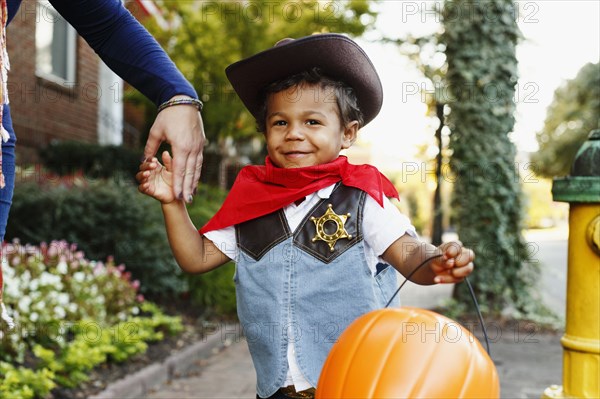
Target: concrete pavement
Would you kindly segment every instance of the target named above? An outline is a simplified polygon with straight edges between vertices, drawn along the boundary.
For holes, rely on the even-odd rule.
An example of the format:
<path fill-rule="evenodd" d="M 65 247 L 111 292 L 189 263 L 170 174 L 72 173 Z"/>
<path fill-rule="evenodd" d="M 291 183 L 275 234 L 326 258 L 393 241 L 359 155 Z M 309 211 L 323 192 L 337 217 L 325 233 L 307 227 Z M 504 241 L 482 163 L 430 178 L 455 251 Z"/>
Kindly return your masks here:
<path fill-rule="evenodd" d="M 227 347 L 218 355 L 206 360 L 201 366 L 194 369 L 189 376 L 173 380 L 148 393 L 145 397 L 149 399 L 195 399 L 199 398 L 206 399 L 255 398 L 255 392 L 256 376 L 246 342 L 242 339 Z"/>

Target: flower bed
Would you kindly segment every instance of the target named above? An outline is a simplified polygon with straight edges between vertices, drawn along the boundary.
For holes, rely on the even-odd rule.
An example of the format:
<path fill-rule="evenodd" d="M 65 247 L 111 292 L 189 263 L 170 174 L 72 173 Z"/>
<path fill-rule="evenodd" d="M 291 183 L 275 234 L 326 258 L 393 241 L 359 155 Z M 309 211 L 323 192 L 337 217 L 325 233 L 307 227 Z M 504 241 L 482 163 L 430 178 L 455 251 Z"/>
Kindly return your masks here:
<path fill-rule="evenodd" d="M 155 305 L 147 301 L 138 293 L 140 286 L 138 281 L 132 280 L 124 265 L 116 265 L 112 259 L 102 262 L 88 260 L 74 245 L 59 241 L 33 246 L 15 242 L 3 246 L 4 302 L 16 325 L 10 330 L 6 322 L 0 322 L 0 397 L 21 398 L 44 398 L 55 388 L 76 386 L 88 378 L 89 371 L 99 364 L 110 362 L 122 362 L 131 357 L 146 351 L 148 342 L 159 341 L 167 334 L 176 334 L 182 330 L 181 318 L 167 316 Z"/>

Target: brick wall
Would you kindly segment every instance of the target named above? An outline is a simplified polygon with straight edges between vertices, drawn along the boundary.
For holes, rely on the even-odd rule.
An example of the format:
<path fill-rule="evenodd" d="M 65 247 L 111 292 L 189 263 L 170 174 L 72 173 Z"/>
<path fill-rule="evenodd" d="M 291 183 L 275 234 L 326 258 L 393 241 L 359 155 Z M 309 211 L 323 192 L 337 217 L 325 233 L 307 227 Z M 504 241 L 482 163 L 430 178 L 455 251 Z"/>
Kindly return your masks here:
<path fill-rule="evenodd" d="M 37 0 L 24 0 L 18 13 L 8 27 L 7 38 L 11 69 L 9 73 L 9 97 L 14 127 L 17 137 L 17 163 L 22 164 L 36 162 L 38 149 L 44 147 L 53 139 L 93 142 L 97 141 L 97 123 L 99 91 L 97 86 L 98 66 L 98 57 L 82 38 L 78 37 L 77 42 L 76 80 L 77 84 L 73 89 L 66 89 L 56 84 L 36 76 L 35 71 L 35 39 L 36 17 L 35 9 Z"/>

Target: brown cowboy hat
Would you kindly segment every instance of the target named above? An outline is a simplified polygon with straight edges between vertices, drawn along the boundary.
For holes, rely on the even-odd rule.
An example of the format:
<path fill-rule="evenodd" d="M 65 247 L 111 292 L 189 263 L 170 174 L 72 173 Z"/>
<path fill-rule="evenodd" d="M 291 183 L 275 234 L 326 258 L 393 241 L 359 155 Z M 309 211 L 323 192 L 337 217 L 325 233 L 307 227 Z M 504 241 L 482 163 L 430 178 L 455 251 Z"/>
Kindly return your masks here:
<path fill-rule="evenodd" d="M 274 47 L 232 64 L 226 68 L 226 74 L 234 89 L 244 104 L 253 116 L 258 119 L 262 117 L 260 113 L 260 92 L 268 84 L 315 67 L 321 68 L 323 72 L 332 78 L 341 80 L 353 88 L 357 97 L 359 107 L 363 113 L 365 125 L 375 118 L 381 109 L 383 98 L 383 89 L 378 75 L 372 63 L 364 51 L 352 40 L 342 34 L 317 34 L 297 39 L 284 39 L 278 42 Z"/>

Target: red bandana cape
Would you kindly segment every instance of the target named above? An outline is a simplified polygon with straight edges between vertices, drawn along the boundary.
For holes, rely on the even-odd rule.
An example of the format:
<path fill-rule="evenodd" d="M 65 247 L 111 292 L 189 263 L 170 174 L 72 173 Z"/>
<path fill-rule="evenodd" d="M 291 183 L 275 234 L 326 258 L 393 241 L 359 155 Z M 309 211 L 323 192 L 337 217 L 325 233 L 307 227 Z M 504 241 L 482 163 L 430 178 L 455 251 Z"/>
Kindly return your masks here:
<path fill-rule="evenodd" d="M 398 192 L 390 181 L 376 168 L 370 165 L 356 165 L 350 164 L 345 156 L 341 156 L 327 164 L 298 168 L 280 168 L 273 165 L 268 156 L 265 160 L 265 166 L 246 166 L 240 172 L 232 188 L 219 211 L 215 215 L 199 232 L 204 233 L 234 225 L 274 212 L 310 194 L 340 181 L 345 185 L 363 190 L 383 207 L 383 196 L 398 198 Z"/>

